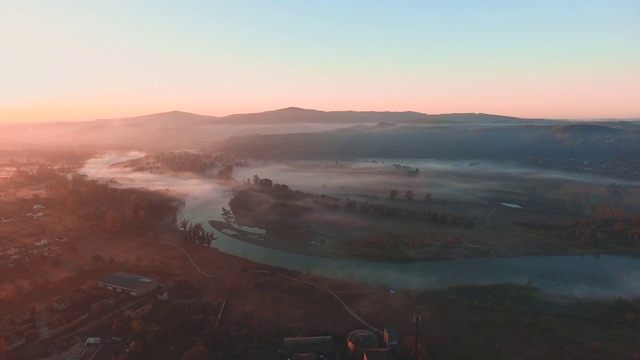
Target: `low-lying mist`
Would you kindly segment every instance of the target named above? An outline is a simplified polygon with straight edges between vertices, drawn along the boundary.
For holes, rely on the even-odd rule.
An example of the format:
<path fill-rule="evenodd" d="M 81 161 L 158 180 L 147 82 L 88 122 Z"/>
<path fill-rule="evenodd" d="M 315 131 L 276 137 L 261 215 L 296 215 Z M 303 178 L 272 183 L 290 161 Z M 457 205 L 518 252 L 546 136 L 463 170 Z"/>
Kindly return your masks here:
<path fill-rule="evenodd" d="M 551 293 L 582 297 L 636 296 L 638 292 L 637 280 L 622 276 L 638 269 L 634 258 L 605 256 L 601 259 L 570 256 L 565 257 L 549 256 L 541 257 L 491 258 L 432 263 L 426 262 L 404 264 L 400 263 L 357 261 L 324 258 L 288 253 L 225 238 L 224 234 L 216 233 L 219 238 L 213 245 L 224 251 L 256 261 L 285 267 L 295 270 L 316 272 L 331 277 L 367 282 L 372 280 L 371 274 L 375 274 L 375 283 L 414 288 L 434 288 L 460 284 L 529 283 Z M 444 194 L 456 194 L 461 198 L 473 199 L 485 188 L 495 188 L 510 183 L 549 178 L 605 184 L 612 180 L 595 176 L 585 177 L 550 171 L 542 171 L 495 163 L 484 163 L 471 166 L 464 162 L 410 161 L 399 160 L 391 163 L 316 161 L 258 164 L 234 170 L 233 176 L 238 180 L 251 178 L 255 175 L 305 191 L 340 195 L 366 193 L 388 196 L 390 189 L 404 189 L 412 189 L 417 193 L 425 190 L 432 191 L 435 197 Z M 135 172 L 127 168 L 108 166 L 114 163 L 143 156 L 139 151 L 125 154 L 110 154 L 88 161 L 80 172 L 92 178 L 117 181 L 123 187 L 143 187 L 155 190 L 168 190 L 184 195 L 185 205 L 178 217 L 201 223 L 208 229 L 212 230 L 207 221 L 211 219 L 221 219 L 221 206 L 227 206 L 232 195 L 230 183 L 189 173 L 169 175 Z M 417 167 L 420 171 L 418 175 L 410 176 L 409 171 Z M 394 163 L 410 167 L 393 166 Z M 506 180 L 491 180 L 498 177 Z"/>
<path fill-rule="evenodd" d="M 526 193 L 539 181 L 575 182 L 605 185 L 613 183 L 638 186 L 640 183 L 593 175 L 585 175 L 558 171 L 535 169 L 508 163 L 486 162 L 471 164 L 463 161 L 408 160 L 401 159 L 394 161 L 375 162 L 364 161 L 298 161 L 262 163 L 252 162 L 249 167 L 235 167 L 232 176 L 237 180 L 252 179 L 254 175 L 270 179 L 274 182 L 288 185 L 295 190 L 341 197 L 354 196 L 358 194 L 387 197 L 392 189 L 397 190 L 400 198 L 410 189 L 419 197 L 426 192 L 430 192 L 434 199 L 459 200 L 475 200 L 498 193 Z M 220 201 L 220 197 L 229 195 L 230 187 L 224 182 L 190 173 L 167 175 L 133 171 L 127 168 L 109 166 L 115 163 L 144 156 L 140 151 L 121 154 L 109 154 L 87 161 L 81 172 L 93 178 L 114 180 L 125 187 L 142 187 L 154 190 L 171 190 L 182 194 L 188 199 L 186 212 L 192 213 L 209 202 Z"/>

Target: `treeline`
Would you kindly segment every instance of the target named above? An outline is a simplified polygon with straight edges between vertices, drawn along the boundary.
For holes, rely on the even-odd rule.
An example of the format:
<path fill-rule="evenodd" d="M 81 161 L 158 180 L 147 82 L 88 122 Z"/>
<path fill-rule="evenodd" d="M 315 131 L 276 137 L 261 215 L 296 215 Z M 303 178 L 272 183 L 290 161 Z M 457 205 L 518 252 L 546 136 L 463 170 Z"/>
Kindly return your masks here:
<path fill-rule="evenodd" d="M 255 175 L 251 178 L 248 178 L 244 180 L 247 184 L 252 185 L 258 188 L 262 191 L 282 199 L 286 199 L 297 198 L 305 196 L 313 196 L 314 194 L 309 193 L 291 189 L 287 184 L 274 183 L 270 178 L 261 178 L 257 175 Z"/>
<path fill-rule="evenodd" d="M 226 154 L 196 153 L 187 151 L 176 151 L 174 152 L 158 152 L 144 157 L 140 159 L 136 159 L 129 162 L 129 165 L 137 171 L 144 171 L 165 170 L 179 172 L 207 173 L 216 169 L 220 169 L 219 175 L 229 176 L 234 166 L 241 167 L 249 165 L 247 161 L 236 161 L 230 156 Z"/>
<path fill-rule="evenodd" d="M 146 231 L 154 223 L 175 215 L 176 210 L 174 206 L 175 199 L 161 193 L 138 189 L 124 189 L 112 187 L 107 183 L 86 179 L 84 175 L 74 174 L 70 179 L 65 175 L 59 174 L 45 186 L 45 190 L 58 207 L 76 215 L 78 219 L 84 222 L 92 222 L 103 226 L 106 231 L 113 233 L 120 233 L 127 232 L 140 233 Z"/>
<path fill-rule="evenodd" d="M 568 239 L 583 244 L 587 244 L 597 246 L 622 245 L 623 246 L 640 245 L 640 214 L 633 217 L 624 219 L 588 219 L 574 220 L 569 226 L 559 228 L 563 238 Z"/>
<path fill-rule="evenodd" d="M 403 259 L 410 259 L 411 255 L 405 250 L 417 250 L 429 246 L 432 241 L 427 237 L 423 235 L 409 234 L 403 234 L 385 233 L 383 234 L 373 234 L 362 236 L 352 240 L 342 243 L 342 248 L 349 253 L 358 256 L 370 256 L 377 257 L 382 254 L 388 257 L 394 258 L 398 260 Z"/>
<path fill-rule="evenodd" d="M 414 126 L 394 126 L 383 129 L 371 127 L 361 127 L 322 133 L 292 134 L 281 134 L 234 137 L 227 140 L 220 149 L 238 156 L 262 159 L 299 159 L 394 158 L 471 159 L 483 158 L 498 160 L 522 160 L 530 156 L 541 157 L 557 157 L 559 153 L 565 158 L 588 160 L 601 159 L 636 159 L 640 149 L 640 132 L 616 130 L 605 127 L 594 127 L 586 124 L 581 126 L 499 126 L 487 127 L 473 126 L 457 127 L 435 126 L 428 127 Z"/>
<path fill-rule="evenodd" d="M 97 150 L 91 146 L 70 146 L 68 147 L 42 148 L 22 149 L 0 149 L 0 158 L 8 159 L 8 162 L 3 164 L 13 167 L 23 165 L 31 165 L 42 162 L 50 163 L 76 164 L 80 163 L 95 156 Z"/>
<path fill-rule="evenodd" d="M 183 230 L 184 238 L 187 241 L 196 243 L 200 245 L 207 246 L 211 245 L 212 241 L 217 240 L 213 233 L 205 231 L 201 223 L 192 223 L 184 218 L 180 224 L 180 228 Z"/>
<path fill-rule="evenodd" d="M 417 168 L 415 168 L 415 169 L 405 165 L 397 164 L 393 164 L 393 167 L 401 169 L 407 169 L 408 171 L 408 175 L 411 177 L 415 177 L 419 175 L 420 174 L 420 170 Z"/>
<path fill-rule="evenodd" d="M 21 186 L 27 186 L 39 184 L 49 181 L 52 181 L 58 178 L 60 172 L 53 167 L 48 165 L 40 165 L 34 170 L 23 169 L 18 166 L 15 171 L 9 179 L 16 185 Z"/>
<path fill-rule="evenodd" d="M 392 206 L 387 204 L 373 203 L 366 202 L 347 199 L 343 207 L 346 212 L 353 213 L 358 213 L 366 215 L 390 217 L 395 217 L 410 220 L 426 221 L 430 223 L 443 225 L 448 223 L 465 228 L 473 228 L 476 222 L 472 219 L 464 216 L 458 215 L 449 216 L 445 213 L 426 210 L 412 209 L 405 207 Z"/>
<path fill-rule="evenodd" d="M 448 215 L 442 212 L 407 208 L 379 203 L 373 203 L 348 199 L 340 206 L 341 200 L 324 195 L 320 196 L 291 189 L 288 185 L 275 183 L 270 179 L 254 175 L 252 179 L 245 179 L 246 183 L 254 185 L 263 191 L 282 199 L 291 199 L 302 196 L 316 196 L 313 202 L 321 208 L 336 211 L 342 209 L 348 213 L 372 216 L 394 217 L 403 219 L 423 221 L 443 225 L 448 223 L 463 228 L 475 228 L 475 220 L 459 215 Z M 270 204 L 270 209 L 275 210 L 282 214 L 297 216 L 312 209 L 304 206 L 278 201 Z M 253 209 L 256 207 L 250 194 L 246 192 L 239 192 L 229 203 L 236 213 L 236 209 L 243 210 Z M 406 200 L 411 200 L 415 194 L 410 189 L 405 194 Z M 391 190 L 390 198 L 394 199 L 397 194 L 397 190 Z M 431 199 L 431 194 L 427 192 L 424 197 L 425 201 Z"/>

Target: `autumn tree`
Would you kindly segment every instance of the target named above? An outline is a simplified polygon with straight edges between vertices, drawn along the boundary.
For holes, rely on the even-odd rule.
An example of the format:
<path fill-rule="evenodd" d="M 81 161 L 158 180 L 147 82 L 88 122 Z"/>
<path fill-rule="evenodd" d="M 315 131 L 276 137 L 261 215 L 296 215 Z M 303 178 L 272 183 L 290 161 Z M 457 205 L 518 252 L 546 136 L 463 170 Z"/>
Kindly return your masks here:
<path fill-rule="evenodd" d="M 133 333 L 138 334 L 144 329 L 144 322 L 140 319 L 136 319 L 132 322 L 131 327 Z"/>
<path fill-rule="evenodd" d="M 105 218 L 106 223 L 107 227 L 107 230 L 114 232 L 117 232 L 121 227 L 122 223 L 122 219 L 119 213 L 115 211 L 111 210 L 106 213 Z"/>
<path fill-rule="evenodd" d="M 263 178 L 258 181 L 258 185 L 261 187 L 267 188 L 271 188 L 273 186 L 273 182 L 272 180 L 267 178 Z"/>
<path fill-rule="evenodd" d="M 188 220 L 184 219 L 183 219 L 180 224 L 180 228 L 184 231 L 184 234 L 185 240 L 188 240 L 188 231 L 187 231 L 190 225 L 190 223 Z"/>
<path fill-rule="evenodd" d="M 183 229 L 186 241 L 191 241 L 197 243 L 201 245 L 210 246 L 211 244 L 216 238 L 214 234 L 206 231 L 201 223 L 191 223 L 185 219 L 180 222 L 180 228 Z"/>
<path fill-rule="evenodd" d="M 415 195 L 415 193 L 411 190 L 407 190 L 405 194 L 405 198 L 408 200 L 413 200 L 413 199 Z"/>
<path fill-rule="evenodd" d="M 226 164 L 217 174 L 217 178 L 228 180 L 232 178 L 231 176 L 234 168 L 232 164 Z"/>

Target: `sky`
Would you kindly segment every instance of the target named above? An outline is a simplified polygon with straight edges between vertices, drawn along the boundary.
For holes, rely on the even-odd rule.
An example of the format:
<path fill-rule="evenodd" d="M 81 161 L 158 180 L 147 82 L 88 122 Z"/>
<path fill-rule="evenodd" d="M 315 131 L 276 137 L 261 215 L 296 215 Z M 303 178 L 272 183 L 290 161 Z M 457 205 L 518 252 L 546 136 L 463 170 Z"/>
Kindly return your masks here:
<path fill-rule="evenodd" d="M 126 117 L 176 110 L 216 116 L 272 110 L 291 106 L 322 110 L 418 111 L 431 114 L 465 112 L 478 112 L 533 118 L 593 119 L 598 118 L 640 118 L 640 1 L 630 0 L 409 1 L 350 0 L 346 1 L 144 0 L 115 1 L 111 0 L 0 0 L 0 122 L 65 121 Z"/>

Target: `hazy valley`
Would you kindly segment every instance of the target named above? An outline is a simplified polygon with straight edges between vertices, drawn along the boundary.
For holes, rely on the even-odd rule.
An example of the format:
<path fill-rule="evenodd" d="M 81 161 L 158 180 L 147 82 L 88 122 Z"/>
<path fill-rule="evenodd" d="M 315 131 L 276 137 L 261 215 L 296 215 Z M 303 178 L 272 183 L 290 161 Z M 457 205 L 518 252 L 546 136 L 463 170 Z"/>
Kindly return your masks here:
<path fill-rule="evenodd" d="M 481 114 L 430 115 L 412 112 L 328 112 L 290 108 L 270 112 L 219 117 L 173 112 L 131 118 L 67 123 L 0 124 L 0 217 L 0 267 L 11 280 L 0 284 L 0 324 L 7 346 L 24 341 L 7 352 L 12 359 L 44 358 L 77 349 L 79 339 L 94 336 L 125 341 L 108 343 L 115 358 L 170 359 L 216 350 L 215 358 L 287 358 L 281 338 L 329 335 L 336 341 L 331 358 L 347 357 L 346 337 L 354 329 L 365 328 L 383 339 L 384 328 L 394 327 L 400 335 L 399 358 L 412 358 L 415 344 L 412 314 L 424 314 L 419 336 L 420 357 L 437 359 L 488 358 L 557 358 L 570 354 L 576 358 L 629 358 L 636 354 L 640 288 L 640 141 L 640 121 L 605 120 L 589 122 L 519 118 Z M 156 278 L 170 298 L 112 295 L 95 285 L 101 277 L 119 270 Z M 72 297 L 70 309 L 52 309 L 52 301 L 63 295 Z M 133 314 L 149 303 L 151 311 Z M 104 306 L 89 306 L 104 300 Z"/>

